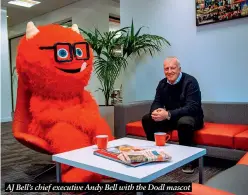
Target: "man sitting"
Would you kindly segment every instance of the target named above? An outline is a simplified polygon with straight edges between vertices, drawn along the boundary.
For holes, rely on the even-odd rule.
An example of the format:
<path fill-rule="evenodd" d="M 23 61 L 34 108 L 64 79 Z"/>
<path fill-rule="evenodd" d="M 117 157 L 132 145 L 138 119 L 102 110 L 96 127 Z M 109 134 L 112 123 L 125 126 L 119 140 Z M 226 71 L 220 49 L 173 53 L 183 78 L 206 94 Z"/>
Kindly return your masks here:
<path fill-rule="evenodd" d="M 178 131 L 179 143 L 181 145 L 189 146 L 193 146 L 193 139 L 194 131 L 202 128 L 204 123 L 203 120 L 204 116 L 203 111 L 201 105 L 201 93 L 198 82 L 194 77 L 181 71 L 180 61 L 175 57 L 168 57 L 164 62 L 164 68 L 165 78 L 160 81 L 157 87 L 156 92 L 155 98 L 151 106 L 150 113 L 143 116 L 142 120 L 142 124 L 148 140 L 155 142 L 154 133 L 160 131 L 166 132 L 171 131 L 176 129 Z M 188 173 L 192 173 L 195 171 L 191 163 L 183 167 L 183 172 Z"/>

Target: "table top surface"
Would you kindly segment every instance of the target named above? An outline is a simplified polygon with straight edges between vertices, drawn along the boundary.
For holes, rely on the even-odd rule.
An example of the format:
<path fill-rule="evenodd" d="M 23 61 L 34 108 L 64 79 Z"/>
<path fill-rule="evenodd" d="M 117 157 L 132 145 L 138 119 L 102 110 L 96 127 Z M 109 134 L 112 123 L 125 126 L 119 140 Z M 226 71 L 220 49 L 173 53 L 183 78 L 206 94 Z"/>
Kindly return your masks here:
<path fill-rule="evenodd" d="M 58 154 L 52 156 L 53 161 L 84 169 L 124 181 L 129 182 L 149 182 L 154 180 L 159 177 L 176 169 L 192 161 L 205 155 L 206 153 L 206 149 L 193 147 L 183 146 L 175 144 L 167 144 L 164 146 L 158 148 L 162 148 L 173 158 L 168 162 L 158 162 L 150 163 L 137 167 L 133 167 L 111 160 L 92 154 L 97 149 L 96 145 L 91 146 L 66 152 Z M 112 147 L 124 144 L 140 147 L 156 147 L 155 142 L 144 140 L 129 138 L 121 138 L 109 142 L 107 147 Z"/>

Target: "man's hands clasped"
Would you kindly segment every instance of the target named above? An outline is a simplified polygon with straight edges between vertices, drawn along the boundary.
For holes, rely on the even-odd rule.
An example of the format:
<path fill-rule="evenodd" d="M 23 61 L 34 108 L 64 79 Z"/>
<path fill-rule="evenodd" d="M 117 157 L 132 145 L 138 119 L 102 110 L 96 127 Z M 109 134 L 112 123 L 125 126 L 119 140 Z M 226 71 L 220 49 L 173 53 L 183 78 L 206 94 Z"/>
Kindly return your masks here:
<path fill-rule="evenodd" d="M 169 114 L 168 111 L 167 111 L 163 108 L 159 108 L 155 110 L 154 110 L 151 115 L 152 119 L 155 121 L 162 121 L 168 119 Z"/>

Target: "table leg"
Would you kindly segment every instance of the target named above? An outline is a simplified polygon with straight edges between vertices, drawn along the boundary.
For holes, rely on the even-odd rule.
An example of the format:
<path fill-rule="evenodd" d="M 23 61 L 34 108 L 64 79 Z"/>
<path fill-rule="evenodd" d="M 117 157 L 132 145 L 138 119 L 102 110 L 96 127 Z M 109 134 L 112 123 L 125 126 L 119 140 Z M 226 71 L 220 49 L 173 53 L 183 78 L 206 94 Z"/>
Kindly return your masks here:
<path fill-rule="evenodd" d="M 200 157 L 199 160 L 199 183 L 202 184 L 203 184 L 203 165 L 204 167 L 203 162 L 203 157 Z"/>
<path fill-rule="evenodd" d="M 62 181 L 61 176 L 61 164 L 57 162 L 56 163 L 56 177 L 57 183 L 60 183 Z M 59 195 L 62 195 L 62 192 L 58 192 Z"/>

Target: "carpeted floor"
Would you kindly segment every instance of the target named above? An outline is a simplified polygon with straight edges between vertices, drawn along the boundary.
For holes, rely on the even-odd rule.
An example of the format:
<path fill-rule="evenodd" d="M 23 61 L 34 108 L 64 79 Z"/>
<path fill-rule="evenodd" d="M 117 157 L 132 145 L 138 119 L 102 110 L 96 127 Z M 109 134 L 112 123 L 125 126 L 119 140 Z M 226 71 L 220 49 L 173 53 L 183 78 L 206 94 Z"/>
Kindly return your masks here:
<path fill-rule="evenodd" d="M 39 182 L 56 182 L 56 174 L 54 169 L 38 179 L 34 180 L 34 176 L 38 174 L 44 170 L 44 164 L 48 164 L 51 157 L 35 152 L 26 147 L 22 145 L 13 138 L 12 131 L 12 123 L 1 123 L 1 174 L 2 182 L 1 184 L 2 194 L 12 194 L 4 192 L 5 182 L 24 182 L 28 183 Z M 205 157 L 204 160 L 204 177 L 205 181 L 220 172 L 234 165 L 237 162 L 223 161 L 225 160 L 213 159 Z M 196 169 L 194 174 L 185 174 L 181 172 L 181 169 L 177 169 L 153 182 L 198 182 L 198 169 Z M 116 192 L 114 193 L 103 193 L 106 194 L 119 194 L 128 195 L 135 194 L 135 192 L 125 193 Z M 56 194 L 54 193 L 12 193 L 15 194 L 27 194 L 31 195 L 36 194 Z M 156 193 L 158 194 L 166 194 L 171 195 L 175 193 L 164 193 Z M 155 194 L 155 193 L 147 192 L 146 194 Z"/>

